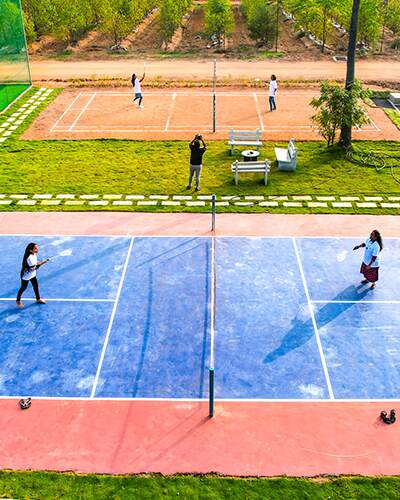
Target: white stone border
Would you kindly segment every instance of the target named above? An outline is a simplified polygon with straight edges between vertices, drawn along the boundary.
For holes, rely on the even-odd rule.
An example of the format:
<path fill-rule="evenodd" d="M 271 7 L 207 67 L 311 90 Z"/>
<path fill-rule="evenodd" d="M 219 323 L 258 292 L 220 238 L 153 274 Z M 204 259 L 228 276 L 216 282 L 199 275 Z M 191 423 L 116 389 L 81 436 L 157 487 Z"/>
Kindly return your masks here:
<path fill-rule="evenodd" d="M 7 118 L 0 116 L 0 144 L 3 143 L 13 135 L 17 133 L 24 121 L 28 118 L 30 114 L 36 110 L 38 106 L 42 105 L 47 98 L 54 90 L 49 88 L 40 88 L 27 100 Z"/>
<path fill-rule="evenodd" d="M 164 207 L 206 207 L 211 206 L 211 195 L 162 195 L 118 194 L 61 194 L 39 193 L 34 195 L 20 194 L 0 194 L 0 206 L 14 205 L 23 206 L 58 206 L 94 207 L 98 208 L 105 207 L 131 207 L 135 206 Z M 239 196 L 216 196 L 216 205 L 224 207 L 239 207 L 272 209 L 285 208 L 289 210 L 293 208 L 328 209 L 379 209 L 400 209 L 400 196 L 379 195 L 373 196 L 368 195 L 346 196 L 294 195 L 245 195 Z"/>

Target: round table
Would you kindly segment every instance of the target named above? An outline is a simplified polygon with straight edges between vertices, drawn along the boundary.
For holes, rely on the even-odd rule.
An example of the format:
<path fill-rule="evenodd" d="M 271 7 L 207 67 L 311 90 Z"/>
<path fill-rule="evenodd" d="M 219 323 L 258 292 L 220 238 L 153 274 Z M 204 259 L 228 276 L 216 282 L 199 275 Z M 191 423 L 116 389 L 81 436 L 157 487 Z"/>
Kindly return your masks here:
<path fill-rule="evenodd" d="M 257 161 L 257 159 L 260 154 L 260 152 L 255 150 L 245 150 L 241 152 L 241 154 L 245 162 L 256 161 Z"/>

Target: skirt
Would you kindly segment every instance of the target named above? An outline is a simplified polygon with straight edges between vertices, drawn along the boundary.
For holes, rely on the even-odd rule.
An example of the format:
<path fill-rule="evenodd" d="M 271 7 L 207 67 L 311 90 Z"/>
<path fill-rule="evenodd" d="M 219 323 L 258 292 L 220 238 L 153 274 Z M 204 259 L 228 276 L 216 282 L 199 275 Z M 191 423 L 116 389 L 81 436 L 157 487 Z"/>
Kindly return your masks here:
<path fill-rule="evenodd" d="M 371 267 L 368 271 L 366 264 L 363 262 L 361 266 L 360 271 L 368 282 L 374 283 L 378 281 L 379 277 L 378 276 L 379 267 Z"/>

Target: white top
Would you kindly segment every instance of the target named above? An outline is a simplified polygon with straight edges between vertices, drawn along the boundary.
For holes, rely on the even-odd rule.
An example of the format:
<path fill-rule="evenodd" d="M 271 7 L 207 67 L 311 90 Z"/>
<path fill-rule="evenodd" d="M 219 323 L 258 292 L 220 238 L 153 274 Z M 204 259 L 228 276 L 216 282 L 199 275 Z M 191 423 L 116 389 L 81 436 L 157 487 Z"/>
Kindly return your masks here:
<path fill-rule="evenodd" d="M 134 90 L 135 94 L 140 93 L 141 93 L 141 86 L 140 82 L 138 78 L 136 78 L 134 84 Z"/>
<path fill-rule="evenodd" d="M 276 80 L 271 80 L 269 86 L 269 96 L 275 96 L 276 93 L 278 88 Z"/>
<path fill-rule="evenodd" d="M 25 272 L 22 277 L 22 279 L 27 281 L 35 277 L 36 277 L 36 268 L 34 268 L 34 269 L 26 271 Z M 30 266 L 36 266 L 37 264 L 37 255 L 35 254 L 31 254 L 27 259 L 27 264 Z"/>
<path fill-rule="evenodd" d="M 380 266 L 380 247 L 377 241 L 372 241 L 370 238 L 366 240 L 365 245 L 365 250 L 363 260 L 364 264 L 369 265 L 370 265 L 372 257 L 375 255 L 376 259 L 371 265 L 371 267 L 375 268 Z"/>

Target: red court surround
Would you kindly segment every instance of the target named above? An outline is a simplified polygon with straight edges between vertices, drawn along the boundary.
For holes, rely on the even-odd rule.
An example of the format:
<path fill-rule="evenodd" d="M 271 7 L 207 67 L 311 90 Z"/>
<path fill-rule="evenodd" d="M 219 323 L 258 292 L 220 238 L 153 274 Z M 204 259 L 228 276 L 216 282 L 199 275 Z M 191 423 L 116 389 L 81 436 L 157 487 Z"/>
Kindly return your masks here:
<path fill-rule="evenodd" d="M 321 474 L 398 474 L 400 469 L 400 423 L 388 426 L 377 419 L 381 410 L 388 411 L 399 403 L 357 402 L 216 402 L 215 418 L 209 420 L 207 402 L 158 401 L 46 400 L 34 399 L 30 409 L 21 411 L 15 399 L 0 399 L 0 469 L 17 469 L 73 470 L 83 472 L 120 473 L 160 472 L 166 474 L 181 472 L 216 472 L 233 475 L 268 476 L 280 475 L 311 476 Z M 125 235 L 210 235 L 210 216 L 206 214 L 75 213 L 13 213 L 0 213 L 0 234 Z M 372 229 L 379 228 L 385 237 L 398 237 L 400 233 L 400 218 L 391 216 L 220 214 L 217 219 L 217 234 L 236 236 L 367 236 Z"/>

